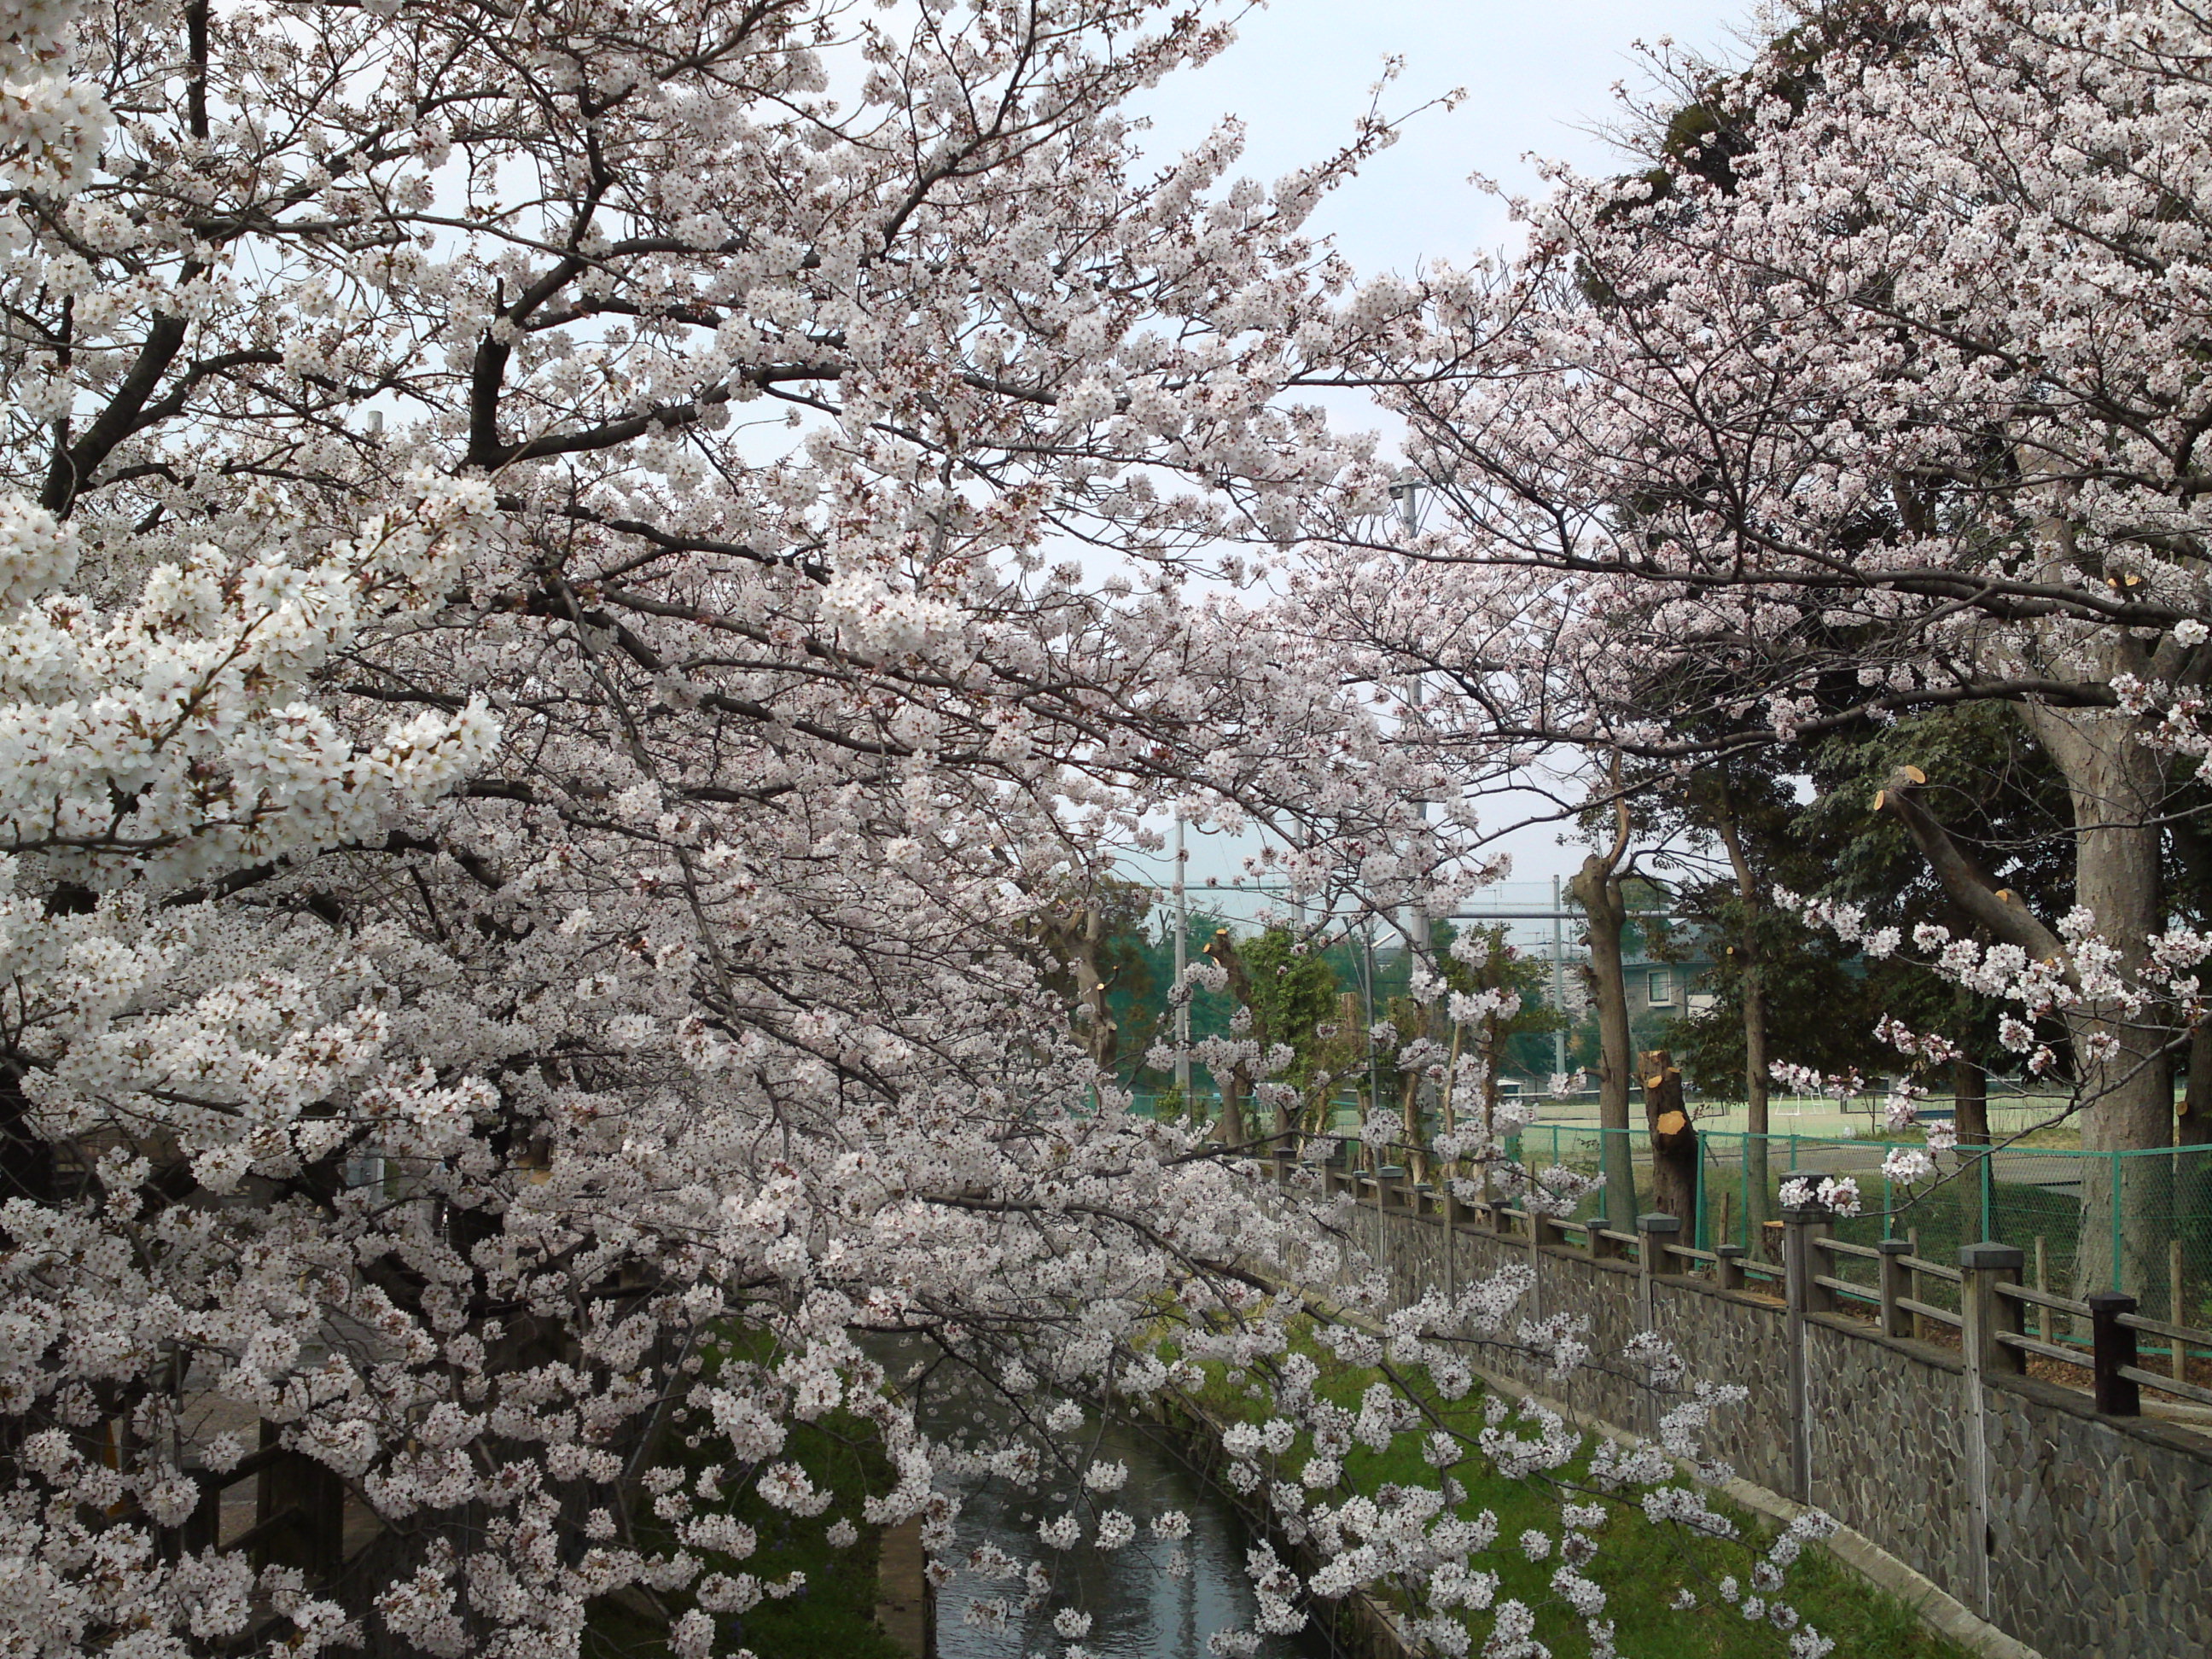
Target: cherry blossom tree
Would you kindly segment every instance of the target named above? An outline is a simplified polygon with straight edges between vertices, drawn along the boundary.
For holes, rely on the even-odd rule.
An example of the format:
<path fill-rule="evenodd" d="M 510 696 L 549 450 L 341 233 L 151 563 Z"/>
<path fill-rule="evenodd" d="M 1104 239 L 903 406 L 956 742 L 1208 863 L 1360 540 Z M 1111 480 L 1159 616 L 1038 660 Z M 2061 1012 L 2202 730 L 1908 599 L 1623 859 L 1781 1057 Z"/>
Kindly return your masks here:
<path fill-rule="evenodd" d="M 2036 983 L 2010 977 L 2027 1014 L 2063 1017 L 2089 1146 L 2171 1145 L 2167 1054 L 2196 1019 L 2195 947 L 2167 928 L 2158 872 L 2162 819 L 2179 810 L 2173 762 L 2201 757 L 2206 609 L 2199 483 L 2207 195 L 2201 19 L 2155 3 L 2100 11 L 2004 0 L 1810 12 L 1780 20 L 1774 46 L 1738 74 L 1662 59 L 1680 91 L 1652 169 L 1620 179 L 1567 179 L 1526 210 L 1531 251 L 1510 268 L 1439 273 L 1398 310 L 1393 398 L 1416 427 L 1415 466 L 1449 509 L 1419 538 L 1346 538 L 1328 587 L 1341 596 L 1408 559 L 1458 577 L 1476 623 L 1367 631 L 1375 647 L 1458 688 L 1467 727 L 1692 765 L 1918 709 L 1992 697 L 2018 703 L 2070 787 L 2075 811 L 2076 916 L 2039 919 L 1929 834 L 1925 850 L 1947 888 Z M 1906 786 L 1884 801 L 1921 832 Z"/>
<path fill-rule="evenodd" d="M 1076 1426 L 1028 1395 L 1140 1397 L 1189 1383 L 1152 1349 L 1248 1367 L 1285 1350 L 1289 1259 L 1339 1262 L 1342 1207 L 1124 1111 L 1030 959 L 1040 908 L 1097 882 L 1156 806 L 1281 830 L 1301 892 L 1443 908 L 1453 883 L 1419 817 L 1435 760 L 1366 702 L 1336 643 L 1240 596 L 1299 535 L 1382 500 L 1371 450 L 1290 399 L 1397 314 L 1300 230 L 1313 204 L 1391 130 L 1377 117 L 1333 159 L 1268 188 L 1230 179 L 1234 130 L 1147 174 L 1124 100 L 1226 40 L 1218 21 L 1133 0 L 921 6 L 881 21 L 796 0 L 529 5 L 32 3 L 4 14 L 0 378 L 5 1000 L 0 1420 L 8 1645 L 27 1653 L 572 1654 L 592 1604 L 621 1595 L 657 1614 L 685 1659 L 762 1595 L 745 1532 L 713 1506 L 726 1482 L 801 1516 L 826 1501 L 783 1453 L 790 1425 L 842 1407 L 872 1422 L 896 1474 L 862 1514 L 950 1539 L 945 1461 L 885 1377 L 873 1334 L 926 1341 L 1015 1402 L 994 1468 L 1026 1479 Z M 1505 1280 L 1424 1309 L 1398 1339 L 1411 1358 L 1505 1340 L 1577 1358 L 1572 1329 L 1515 1328 Z M 1336 1585 L 1468 1565 L 1486 1541 L 1452 1532 L 1364 1554 L 1340 1531 Z M 1685 1395 L 1666 1447 L 1614 1469 L 1613 1489 L 1668 1489 L 1714 1395 Z M 226 1539 L 216 1496 L 249 1473 L 305 1498 Z M 1061 1532 L 1117 1548 L 1134 1532 L 1104 1489 Z M 1577 1438 L 1555 1424 L 1507 1462 L 1562 1468 Z M 687 1490 L 672 1436 L 722 1459 Z M 1271 1576 L 1270 1628 L 1303 1617 Z"/>

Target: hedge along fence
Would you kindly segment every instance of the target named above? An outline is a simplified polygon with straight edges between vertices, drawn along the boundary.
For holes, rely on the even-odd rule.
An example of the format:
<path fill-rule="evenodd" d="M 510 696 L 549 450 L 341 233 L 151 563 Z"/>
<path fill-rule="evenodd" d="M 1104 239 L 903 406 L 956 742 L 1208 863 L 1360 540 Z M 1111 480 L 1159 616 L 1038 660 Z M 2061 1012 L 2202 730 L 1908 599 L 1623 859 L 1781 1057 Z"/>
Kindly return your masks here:
<path fill-rule="evenodd" d="M 1778 1262 L 1738 1244 L 1698 1246 L 1673 1217 L 1646 1217 L 1635 1232 L 1504 1205 L 1465 1205 L 1385 1163 L 1377 1172 L 1326 1164 L 1307 1176 L 1287 1152 L 1274 1164 L 1281 1179 L 1315 1179 L 1351 1198 L 1350 1225 L 1401 1301 L 1470 1284 L 1516 1259 L 1536 1268 L 1534 1312 L 1583 1316 L 1597 1347 L 1617 1352 L 1638 1329 L 1655 1329 L 1677 1344 L 1696 1374 L 1745 1386 L 1748 1402 L 1713 1436 L 1713 1450 L 1752 1481 L 1825 1509 L 2013 1636 L 2053 1656 L 2199 1656 L 2212 1650 L 2212 1437 L 2135 1414 L 2146 1388 L 2193 1399 L 2201 1392 L 2125 1358 L 2124 1343 L 2161 1335 L 2189 1350 L 2212 1346 L 2212 1330 L 2170 1328 L 2106 1294 L 2080 1301 L 2022 1283 L 2023 1250 L 1984 1241 L 1960 1248 L 1952 1262 L 1837 1237 L 1821 1215 L 1785 1218 Z M 1590 1370 L 1565 1379 L 1524 1377 L 1590 1420 L 1645 1429 L 1643 1403 L 1617 1379 Z M 2038 1320 L 2048 1313 L 2102 1328 L 2106 1383 L 2134 1384 L 2137 1399 L 2030 1374 L 2031 1360 L 2095 1380 L 2077 1346 L 2042 1341 Z"/>

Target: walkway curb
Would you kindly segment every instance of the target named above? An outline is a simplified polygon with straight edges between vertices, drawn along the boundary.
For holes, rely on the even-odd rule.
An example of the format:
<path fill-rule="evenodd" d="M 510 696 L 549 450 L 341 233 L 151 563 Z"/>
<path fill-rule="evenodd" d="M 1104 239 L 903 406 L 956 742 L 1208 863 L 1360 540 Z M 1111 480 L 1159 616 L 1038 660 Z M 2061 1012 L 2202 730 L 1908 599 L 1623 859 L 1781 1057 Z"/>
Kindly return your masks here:
<path fill-rule="evenodd" d="M 1927 1626 L 1986 1659 L 2043 1659 L 2037 1651 L 1981 1618 L 1910 1565 L 1888 1553 L 1857 1531 L 1839 1523 L 1824 1547 L 1859 1575 L 1909 1605 Z M 1765 1488 L 1733 1478 L 1718 1488 L 1731 1502 L 1786 1525 L 1806 1508 Z"/>
<path fill-rule="evenodd" d="M 909 1659 L 934 1659 L 934 1596 L 926 1573 L 926 1554 L 921 1540 L 922 1522 L 919 1516 L 884 1529 L 879 1534 L 878 1595 L 875 1614 L 878 1624 Z"/>

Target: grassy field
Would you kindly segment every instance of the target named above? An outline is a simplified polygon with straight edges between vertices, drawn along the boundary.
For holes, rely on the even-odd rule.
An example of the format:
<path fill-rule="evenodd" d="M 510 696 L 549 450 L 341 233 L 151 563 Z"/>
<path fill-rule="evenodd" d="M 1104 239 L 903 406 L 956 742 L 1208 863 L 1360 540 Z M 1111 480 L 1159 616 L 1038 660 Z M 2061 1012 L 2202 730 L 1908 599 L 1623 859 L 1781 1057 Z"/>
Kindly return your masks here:
<path fill-rule="evenodd" d="M 1583 1571 L 1607 1591 L 1618 1651 L 1634 1659 L 1768 1659 L 1788 1653 L 1789 1638 L 1767 1622 L 1749 1622 L 1717 1592 L 1721 1580 L 1731 1575 L 1748 1584 L 1751 1565 L 1776 1536 L 1772 1526 L 1723 1504 L 1715 1505 L 1742 1529 L 1743 1542 L 1700 1538 L 1679 1527 L 1650 1522 L 1634 1507 L 1571 1492 L 1565 1501 L 1605 1501 L 1612 1514 L 1597 1537 L 1600 1553 Z M 1487 1510 L 1497 1516 L 1498 1544 L 1474 1566 L 1499 1574 L 1498 1600 L 1519 1598 L 1538 1613 L 1537 1636 L 1558 1659 L 1588 1659 L 1591 1645 L 1583 1622 L 1549 1588 L 1558 1557 L 1530 1561 L 1515 1543 L 1526 1528 L 1560 1535 L 1560 1487 L 1504 1479 L 1477 1462 L 1453 1470 L 1467 1492 L 1458 1512 L 1470 1518 Z M 1806 1623 L 1835 1641 L 1837 1659 L 1967 1659 L 1966 1651 L 1926 1629 L 1906 1604 L 1875 1589 L 1815 1546 L 1790 1571 L 1784 1597 Z M 1413 1437 L 1402 1436 L 1387 1452 L 1358 1447 L 1342 1461 L 1345 1478 L 1354 1489 L 1370 1496 L 1389 1483 L 1434 1487 L 1436 1473 L 1423 1462 Z M 1317 1393 L 1352 1408 L 1380 1372 L 1343 1364 L 1318 1346 L 1305 1347 L 1324 1369 Z M 1244 1387 L 1228 1383 L 1216 1372 L 1203 1402 L 1220 1421 L 1262 1421 L 1268 1413 Z M 1484 1397 L 1479 1389 L 1457 1403 L 1437 1402 L 1454 1427 L 1473 1433 L 1483 1423 Z M 1668 1604 L 1684 1589 L 1698 1598 L 1694 1610 L 1676 1610 Z M 1301 1468 L 1309 1449 L 1302 1440 L 1285 1462 Z M 1559 1477 L 1571 1482 L 1583 1473 L 1578 1464 Z M 1487 1631 L 1477 1619 L 1478 1640 Z"/>

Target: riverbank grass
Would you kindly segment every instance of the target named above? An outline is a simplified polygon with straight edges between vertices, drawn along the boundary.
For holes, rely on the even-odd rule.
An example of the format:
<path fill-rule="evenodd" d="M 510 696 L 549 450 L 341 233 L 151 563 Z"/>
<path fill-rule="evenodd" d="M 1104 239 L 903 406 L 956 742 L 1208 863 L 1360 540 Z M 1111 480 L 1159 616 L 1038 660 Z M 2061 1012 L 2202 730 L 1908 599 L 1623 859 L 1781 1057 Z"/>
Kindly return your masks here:
<path fill-rule="evenodd" d="M 1790 1651 L 1790 1638 L 1765 1620 L 1750 1621 L 1721 1591 L 1730 1577 L 1747 1596 L 1751 1567 L 1778 1535 L 1773 1524 L 1722 1501 L 1711 1505 L 1740 1528 L 1735 1541 L 1711 1539 L 1676 1524 L 1653 1522 L 1636 1504 L 1588 1487 L 1586 1458 L 1548 1478 L 1523 1481 L 1501 1477 L 1477 1455 L 1449 1471 L 1465 1490 L 1456 1512 L 1470 1520 L 1486 1510 L 1497 1516 L 1498 1542 L 1474 1566 L 1498 1573 L 1498 1601 L 1519 1599 L 1537 1614 L 1537 1637 L 1557 1659 L 1589 1659 L 1592 1644 L 1583 1621 L 1549 1585 L 1557 1569 L 1562 1503 L 1602 1503 L 1608 1513 L 1595 1558 L 1580 1571 L 1606 1590 L 1617 1650 L 1635 1659 L 1773 1659 Z M 1967 1650 L 1924 1626 L 1908 1604 L 1872 1585 L 1816 1545 L 1790 1569 L 1783 1597 L 1803 1621 L 1835 1642 L 1834 1659 L 1972 1659 Z M 1389 1485 L 1435 1488 L 1437 1472 L 1422 1460 L 1416 1437 L 1401 1435 L 1383 1452 L 1358 1445 L 1340 1461 L 1346 1487 L 1370 1498 Z M 1319 1346 L 1304 1328 L 1297 1346 L 1322 1367 L 1316 1394 L 1356 1412 L 1364 1389 L 1384 1377 L 1381 1370 L 1348 1364 Z M 1218 1423 L 1264 1423 L 1271 1413 L 1249 1387 L 1211 1365 L 1199 1402 Z M 1417 1367 L 1406 1370 L 1447 1427 L 1470 1437 L 1480 1431 L 1487 1399 L 1480 1384 L 1462 1401 L 1444 1401 Z M 1523 1532 L 1547 1534 L 1553 1553 L 1532 1561 L 1517 1544 Z M 1312 1450 L 1303 1435 L 1281 1465 L 1299 1469 Z M 1412 1612 L 1407 1586 L 1382 1593 L 1385 1600 Z M 1670 1605 L 1686 1590 L 1697 1600 L 1686 1611 Z"/>

